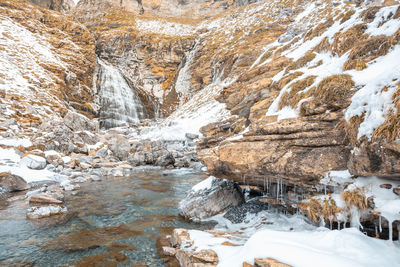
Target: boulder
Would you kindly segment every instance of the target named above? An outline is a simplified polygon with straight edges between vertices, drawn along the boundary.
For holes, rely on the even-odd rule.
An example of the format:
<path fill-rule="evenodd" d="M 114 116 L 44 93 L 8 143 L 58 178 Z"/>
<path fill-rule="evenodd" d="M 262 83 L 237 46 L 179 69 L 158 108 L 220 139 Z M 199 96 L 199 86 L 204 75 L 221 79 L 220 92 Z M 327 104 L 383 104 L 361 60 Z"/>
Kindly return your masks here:
<path fill-rule="evenodd" d="M 186 138 L 191 140 L 199 138 L 199 135 L 197 134 L 190 133 L 186 133 L 185 136 Z"/>
<path fill-rule="evenodd" d="M 20 166 L 27 167 L 31 169 L 40 170 L 45 168 L 46 166 L 46 159 L 42 157 L 30 154 L 27 155 L 21 159 L 20 164 Z"/>
<path fill-rule="evenodd" d="M 254 198 L 243 204 L 239 206 L 232 207 L 227 211 L 223 217 L 227 219 L 233 223 L 241 223 L 245 221 L 247 215 L 250 214 L 256 214 L 264 210 L 267 210 L 269 206 L 267 203 L 261 202 L 256 198 Z"/>
<path fill-rule="evenodd" d="M 179 214 L 187 219 L 195 221 L 210 217 L 219 213 L 221 213 L 234 206 L 240 205 L 244 203 L 244 197 L 241 189 L 235 182 L 224 179 L 219 179 L 212 176 L 193 187 L 186 197 L 179 203 Z"/>
<path fill-rule="evenodd" d="M 65 125 L 69 127 L 72 131 L 86 131 L 84 130 L 92 131 L 96 131 L 98 130 L 98 126 L 96 122 L 89 119 L 85 116 L 81 114 L 71 111 L 67 111 L 69 112 L 65 115 L 64 120 Z"/>
<path fill-rule="evenodd" d="M 56 169 L 59 165 L 64 165 L 64 162 L 61 155 L 56 151 L 52 150 L 48 151 L 45 151 L 44 153 L 45 155 L 46 161 L 48 164 L 52 164 Z"/>
<path fill-rule="evenodd" d="M 3 188 L 5 191 L 10 192 L 26 190 L 30 188 L 30 187 L 23 178 L 19 177 L 21 176 L 14 175 L 8 172 L 2 172 L 4 173 L 0 173 L 0 188 Z"/>
<path fill-rule="evenodd" d="M 127 159 L 128 156 L 130 151 L 130 145 L 129 141 L 125 136 L 121 135 L 117 134 L 119 135 L 115 135 L 108 141 L 109 145 L 109 148 L 118 159 L 123 160 Z"/>

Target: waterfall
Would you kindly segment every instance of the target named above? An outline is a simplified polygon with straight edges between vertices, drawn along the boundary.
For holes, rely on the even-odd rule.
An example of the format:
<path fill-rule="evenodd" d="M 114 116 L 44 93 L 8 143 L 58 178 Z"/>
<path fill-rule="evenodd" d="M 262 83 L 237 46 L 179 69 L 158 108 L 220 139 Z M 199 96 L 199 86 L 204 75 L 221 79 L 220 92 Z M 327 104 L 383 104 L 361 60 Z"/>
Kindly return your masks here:
<path fill-rule="evenodd" d="M 98 59 L 97 79 L 96 82 L 100 105 L 100 123 L 101 127 L 108 128 L 120 126 L 128 124 L 134 124 L 139 122 L 145 115 L 144 108 L 138 95 L 135 91 L 131 89 L 127 82 L 118 69 L 115 68 Z"/>

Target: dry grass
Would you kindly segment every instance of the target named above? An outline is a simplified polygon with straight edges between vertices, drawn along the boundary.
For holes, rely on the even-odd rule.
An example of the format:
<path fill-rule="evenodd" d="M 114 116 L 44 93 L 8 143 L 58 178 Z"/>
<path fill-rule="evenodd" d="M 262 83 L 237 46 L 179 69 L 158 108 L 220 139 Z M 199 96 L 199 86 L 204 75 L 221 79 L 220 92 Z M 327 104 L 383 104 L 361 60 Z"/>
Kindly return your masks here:
<path fill-rule="evenodd" d="M 279 103 L 279 108 L 283 108 L 285 106 L 291 106 L 292 108 L 296 108 L 300 100 L 304 99 L 310 96 L 312 90 L 310 90 L 304 93 L 300 91 L 302 91 L 310 86 L 314 83 L 316 76 L 309 76 L 301 80 L 294 82 L 290 87 L 290 92 L 286 92 L 283 94 Z"/>
<path fill-rule="evenodd" d="M 350 191 L 345 191 L 341 194 L 341 198 L 345 201 L 347 208 L 356 207 L 360 210 L 364 210 L 368 208 L 368 204 L 367 199 L 365 195 L 365 192 L 361 189 L 357 188 L 357 189 Z"/>
<path fill-rule="evenodd" d="M 354 83 L 350 75 L 344 74 L 337 75 L 333 75 L 326 78 L 321 81 L 316 88 L 312 93 L 315 98 L 320 100 L 322 104 L 326 105 L 330 109 L 334 110 L 346 107 L 349 101 L 351 94 L 351 88 L 354 87 Z"/>
<path fill-rule="evenodd" d="M 368 39 L 369 40 L 364 40 L 357 43 L 352 49 L 350 53 L 349 58 L 344 65 L 343 68 L 344 71 L 356 68 L 358 64 L 352 61 L 361 61 L 368 62 L 376 58 L 387 54 L 392 45 L 392 41 L 390 37 L 384 36 L 376 36 Z"/>
<path fill-rule="evenodd" d="M 305 55 L 297 60 L 289 64 L 286 70 L 286 72 L 291 71 L 289 70 L 294 70 L 305 66 L 308 62 L 312 61 L 316 56 L 316 54 L 310 51 L 307 51 Z"/>
<path fill-rule="evenodd" d="M 354 45 L 364 39 L 363 35 L 367 27 L 365 24 L 357 24 L 344 32 L 340 32 L 335 34 L 333 43 L 331 48 L 332 52 L 340 56 L 341 56 L 354 47 Z"/>
<path fill-rule="evenodd" d="M 284 87 L 293 80 L 302 75 L 303 75 L 303 72 L 295 72 L 293 73 L 292 73 L 288 75 L 283 77 L 278 83 L 279 90 L 280 89 L 282 89 Z"/>
<path fill-rule="evenodd" d="M 338 215 L 341 211 L 341 210 L 336 204 L 334 200 L 329 196 L 329 199 L 322 200 L 311 198 L 309 202 L 305 203 L 301 203 L 297 204 L 299 207 L 300 211 L 304 214 L 314 222 L 320 222 L 322 217 L 325 221 L 329 221 L 332 228 L 332 222 L 336 219 L 337 213 Z"/>
<path fill-rule="evenodd" d="M 305 41 L 307 41 L 319 36 L 325 32 L 328 28 L 334 24 L 334 22 L 333 18 L 329 18 L 323 23 L 321 23 L 317 25 L 314 29 L 306 33 L 305 37 Z"/>
<path fill-rule="evenodd" d="M 348 18 L 349 20 L 351 16 L 355 14 L 355 11 L 354 10 L 350 10 L 345 13 L 343 15 L 340 22 L 341 24 L 348 20 Z"/>
<path fill-rule="evenodd" d="M 313 51 L 319 53 L 326 51 L 330 51 L 331 47 L 330 42 L 329 44 L 329 39 L 330 38 L 326 37 L 325 38 L 321 40 L 321 41 L 318 45 L 314 47 Z"/>
<path fill-rule="evenodd" d="M 361 13 L 360 17 L 362 18 L 363 22 L 368 23 L 372 22 L 375 18 L 377 12 L 380 10 L 381 6 L 374 6 L 370 7 Z"/>

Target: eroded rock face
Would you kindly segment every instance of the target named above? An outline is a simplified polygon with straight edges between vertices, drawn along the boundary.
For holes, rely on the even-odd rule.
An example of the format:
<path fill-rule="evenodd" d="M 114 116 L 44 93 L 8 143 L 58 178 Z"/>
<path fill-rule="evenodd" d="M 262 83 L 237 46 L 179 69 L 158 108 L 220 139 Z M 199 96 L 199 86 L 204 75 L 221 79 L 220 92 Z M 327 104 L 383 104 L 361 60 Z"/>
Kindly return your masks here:
<path fill-rule="evenodd" d="M 200 147 L 199 157 L 211 172 L 232 177 L 242 183 L 244 178 L 247 183 L 263 186 L 265 177 L 273 177 L 277 176 L 288 180 L 292 183 L 308 187 L 319 182 L 319 178 L 327 171 L 346 169 L 350 150 L 345 147 L 348 143 L 344 130 L 337 130 L 335 126 L 344 121 L 340 114 L 331 113 L 311 116 L 305 118 L 287 119 L 272 123 L 269 118 L 250 125 L 250 131 L 238 140 L 222 142 L 215 146 L 207 139 L 198 143 Z M 207 131 L 202 133 L 207 136 Z"/>
<path fill-rule="evenodd" d="M 84 130 L 92 131 L 94 132 L 98 130 L 99 127 L 97 123 L 91 120 L 85 116 L 81 114 L 72 111 L 68 111 L 64 118 L 64 122 L 67 127 L 74 131 L 86 131 Z"/>
<path fill-rule="evenodd" d="M 186 197 L 179 203 L 179 214 L 187 219 L 196 221 L 202 219 L 224 212 L 227 209 L 233 206 L 238 206 L 244 202 L 244 197 L 240 187 L 234 182 L 228 180 L 215 178 L 216 177 L 210 177 L 193 187 Z"/>

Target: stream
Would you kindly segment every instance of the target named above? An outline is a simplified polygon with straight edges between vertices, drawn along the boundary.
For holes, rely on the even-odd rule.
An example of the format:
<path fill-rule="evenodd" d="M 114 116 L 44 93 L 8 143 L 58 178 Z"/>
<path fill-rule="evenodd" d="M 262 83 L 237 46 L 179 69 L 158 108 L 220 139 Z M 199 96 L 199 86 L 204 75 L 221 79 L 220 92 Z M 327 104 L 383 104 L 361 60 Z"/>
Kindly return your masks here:
<path fill-rule="evenodd" d="M 7 204 L 0 206 L 0 266 L 147 266 L 164 266 L 163 261 L 158 255 L 156 245 L 157 238 L 168 233 L 173 228 L 179 227 L 201 229 L 209 228 L 211 225 L 202 225 L 185 222 L 178 215 L 177 205 L 194 184 L 198 183 L 206 177 L 204 173 L 188 169 L 174 170 L 167 170 L 155 168 L 138 168 L 133 170 L 131 176 L 122 178 L 104 177 L 101 181 L 81 183 L 81 189 L 75 193 L 69 192 L 65 194 L 65 205 L 68 209 L 68 213 L 60 217 L 53 217 L 36 220 L 29 220 L 25 218 L 28 205 L 24 193 L 13 197 Z M 95 265 L 89 265 L 97 262 L 102 262 L 107 264 Z"/>

